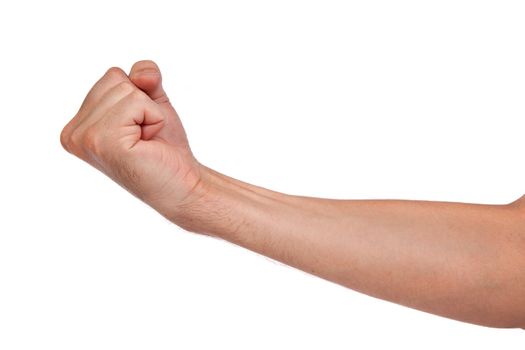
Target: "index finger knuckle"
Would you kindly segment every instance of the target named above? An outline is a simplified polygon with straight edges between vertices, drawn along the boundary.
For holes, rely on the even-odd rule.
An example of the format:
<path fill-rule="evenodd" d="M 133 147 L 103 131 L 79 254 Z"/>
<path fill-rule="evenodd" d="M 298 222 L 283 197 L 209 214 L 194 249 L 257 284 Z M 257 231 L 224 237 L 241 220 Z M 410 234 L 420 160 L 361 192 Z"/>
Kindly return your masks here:
<path fill-rule="evenodd" d="M 126 78 L 127 78 L 127 76 L 126 74 L 121 68 L 117 67 L 110 67 L 106 72 L 104 76 L 110 79 L 115 79 L 115 80 L 119 79 L 120 80 Z"/>

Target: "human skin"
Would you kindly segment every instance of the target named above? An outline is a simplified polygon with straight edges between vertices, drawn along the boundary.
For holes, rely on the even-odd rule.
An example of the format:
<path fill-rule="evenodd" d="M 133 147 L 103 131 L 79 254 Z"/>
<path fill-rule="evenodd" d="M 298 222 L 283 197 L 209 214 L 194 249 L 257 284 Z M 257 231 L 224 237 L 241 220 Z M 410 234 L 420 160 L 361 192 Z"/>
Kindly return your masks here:
<path fill-rule="evenodd" d="M 110 68 L 91 89 L 76 115 L 62 130 L 61 143 L 65 149 L 98 169 L 174 223 L 189 231 L 219 237 L 297 268 L 363 293 L 437 315 L 485 326 L 508 328 L 525 328 L 525 196 L 507 204 L 499 205 L 403 200 L 336 200 L 288 195 L 248 184 L 219 173 L 199 163 L 191 151 L 182 123 L 162 87 L 162 78 L 157 65 L 151 61 L 139 61 L 133 65 L 129 75 L 119 68 Z"/>

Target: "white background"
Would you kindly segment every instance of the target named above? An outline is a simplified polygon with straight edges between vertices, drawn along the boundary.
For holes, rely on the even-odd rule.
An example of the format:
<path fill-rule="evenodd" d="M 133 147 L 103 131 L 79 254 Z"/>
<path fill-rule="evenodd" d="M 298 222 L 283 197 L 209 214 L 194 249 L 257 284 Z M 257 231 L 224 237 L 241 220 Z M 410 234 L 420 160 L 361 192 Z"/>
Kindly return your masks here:
<path fill-rule="evenodd" d="M 29 1 L 3 2 L 0 6 L 0 114 L 1 122 L 0 225 L 0 349 L 370 349 L 374 348 L 433 349 L 524 349 L 524 331 L 491 329 L 453 321 L 364 296 L 215 239 L 190 234 L 174 226 L 92 168 L 60 149 L 59 131 L 76 112 L 90 86 L 112 65 L 127 70 L 138 59 L 155 59 L 163 70 L 166 88 L 185 125 L 194 152 L 202 163 L 236 178 L 288 193 L 339 198 L 400 198 L 507 204 L 525 193 L 524 131 L 525 102 L 525 5 L 520 1 L 194 1 L 88 2 Z"/>

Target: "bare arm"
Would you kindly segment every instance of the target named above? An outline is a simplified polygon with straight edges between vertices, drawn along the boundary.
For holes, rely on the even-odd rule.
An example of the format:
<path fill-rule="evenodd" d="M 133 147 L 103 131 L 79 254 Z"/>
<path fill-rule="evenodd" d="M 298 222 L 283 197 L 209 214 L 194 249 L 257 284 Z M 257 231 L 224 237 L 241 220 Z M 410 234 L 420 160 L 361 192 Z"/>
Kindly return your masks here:
<path fill-rule="evenodd" d="M 363 293 L 421 310 L 459 320 L 493 327 L 525 327 L 525 213 L 520 201 L 507 205 L 486 205 L 459 203 L 394 200 L 333 200 L 291 196 L 262 189 L 227 177 L 204 167 L 200 199 L 185 209 L 180 206 L 172 221 L 183 225 L 189 230 L 217 236 L 295 267 Z"/>
<path fill-rule="evenodd" d="M 222 238 L 290 265 L 361 292 L 421 310 L 467 322 L 496 327 L 525 327 L 525 199 L 505 205 L 490 205 L 421 201 L 381 200 L 333 200 L 286 195 L 241 182 L 216 172 L 202 165 L 193 157 L 181 122 L 162 88 L 160 73 L 154 63 L 146 61 L 135 64 L 129 76 L 119 69 L 111 69 L 95 84 L 77 114 L 62 131 L 61 141 L 66 149 L 102 171 L 176 224 L 188 230 Z"/>

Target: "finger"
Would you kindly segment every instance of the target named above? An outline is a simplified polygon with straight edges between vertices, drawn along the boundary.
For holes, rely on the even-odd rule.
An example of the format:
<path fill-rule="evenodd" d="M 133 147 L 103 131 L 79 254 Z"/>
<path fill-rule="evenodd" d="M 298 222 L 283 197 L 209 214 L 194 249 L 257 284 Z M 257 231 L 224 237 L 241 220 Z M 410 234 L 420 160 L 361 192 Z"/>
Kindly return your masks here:
<path fill-rule="evenodd" d="M 141 140 L 149 140 L 159 134 L 165 124 L 166 118 L 159 106 L 141 91 L 137 90 L 123 98 L 106 113 L 105 117 L 107 120 L 104 124 L 110 129 L 123 130 L 127 142 L 133 144 Z"/>
<path fill-rule="evenodd" d="M 89 114 L 90 110 L 94 108 L 106 93 L 115 86 L 124 81 L 129 81 L 129 79 L 122 69 L 116 67 L 112 67 L 106 71 L 106 72 L 93 86 L 88 93 L 77 113 L 65 127 L 66 133 L 72 132 L 73 130 L 77 129 L 85 117 L 86 118 Z"/>
<path fill-rule="evenodd" d="M 113 67 L 108 69 L 104 75 L 95 83 L 88 93 L 81 106 L 79 110 L 89 110 L 98 103 L 107 92 L 115 86 L 124 81 L 129 81 L 129 79 L 125 72 L 121 69 L 117 67 Z"/>
<path fill-rule="evenodd" d="M 76 127 L 78 133 L 85 130 L 102 118 L 106 113 L 110 109 L 120 101 L 134 92 L 139 92 L 144 95 L 136 86 L 127 79 L 115 85 L 99 98 L 98 104 L 93 107 L 92 110 L 84 114 L 83 118 L 79 121 Z"/>

